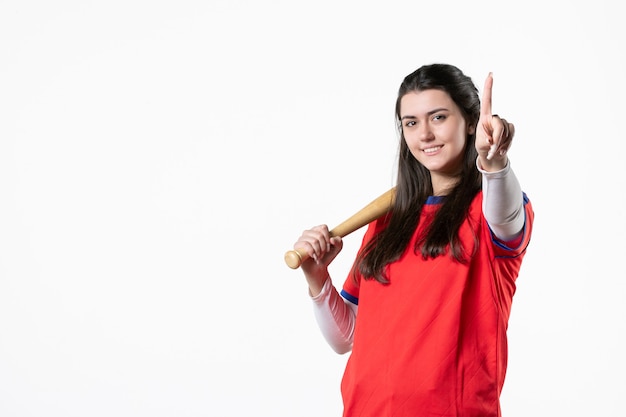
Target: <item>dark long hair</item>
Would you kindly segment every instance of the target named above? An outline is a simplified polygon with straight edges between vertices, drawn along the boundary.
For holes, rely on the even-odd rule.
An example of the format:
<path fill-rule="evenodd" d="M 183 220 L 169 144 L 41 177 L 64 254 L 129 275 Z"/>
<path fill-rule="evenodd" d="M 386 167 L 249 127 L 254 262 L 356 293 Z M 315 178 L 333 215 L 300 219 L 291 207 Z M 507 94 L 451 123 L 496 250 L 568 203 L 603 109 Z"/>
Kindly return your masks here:
<path fill-rule="evenodd" d="M 388 264 L 399 259 L 406 249 L 418 225 L 422 209 L 428 197 L 433 194 L 430 172 L 411 153 L 405 140 L 400 119 L 400 105 L 402 97 L 409 92 L 436 89 L 446 92 L 460 109 L 468 125 L 476 127 L 480 112 L 480 101 L 477 88 L 469 77 L 456 67 L 448 64 L 432 64 L 423 66 L 405 77 L 399 89 L 396 102 L 396 120 L 400 135 L 397 178 L 395 202 L 388 216 L 388 223 L 384 229 L 374 236 L 357 257 L 353 274 L 358 270 L 365 279 L 375 279 L 382 283 L 389 283 L 384 269 Z M 468 133 L 465 145 L 463 162 L 458 182 L 449 192 L 424 235 L 416 241 L 414 252 L 420 251 L 424 258 L 435 258 L 449 251 L 449 255 L 461 263 L 467 262 L 474 248 L 464 248 L 458 238 L 459 229 L 466 217 L 472 201 L 481 188 L 482 177 L 476 167 L 477 152 L 475 148 L 475 133 Z"/>

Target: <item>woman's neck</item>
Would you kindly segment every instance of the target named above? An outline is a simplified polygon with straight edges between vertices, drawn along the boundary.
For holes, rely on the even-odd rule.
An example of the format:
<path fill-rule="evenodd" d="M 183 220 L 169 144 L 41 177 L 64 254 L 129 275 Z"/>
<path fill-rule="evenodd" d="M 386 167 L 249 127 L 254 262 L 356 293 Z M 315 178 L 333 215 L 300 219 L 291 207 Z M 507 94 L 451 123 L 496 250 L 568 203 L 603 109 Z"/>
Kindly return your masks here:
<path fill-rule="evenodd" d="M 433 175 L 431 172 L 431 179 L 433 191 L 433 196 L 444 196 L 448 194 L 455 187 L 459 181 L 459 176 L 453 176 Z"/>

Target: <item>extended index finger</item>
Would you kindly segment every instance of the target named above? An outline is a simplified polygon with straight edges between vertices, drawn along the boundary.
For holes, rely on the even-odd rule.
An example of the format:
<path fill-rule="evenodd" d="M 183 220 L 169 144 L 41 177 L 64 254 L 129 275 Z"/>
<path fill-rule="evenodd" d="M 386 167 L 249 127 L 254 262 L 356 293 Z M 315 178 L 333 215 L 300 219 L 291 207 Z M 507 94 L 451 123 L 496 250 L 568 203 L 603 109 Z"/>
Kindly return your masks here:
<path fill-rule="evenodd" d="M 492 97 L 493 75 L 491 71 L 487 77 L 485 81 L 482 100 L 481 105 L 481 117 L 492 117 Z"/>

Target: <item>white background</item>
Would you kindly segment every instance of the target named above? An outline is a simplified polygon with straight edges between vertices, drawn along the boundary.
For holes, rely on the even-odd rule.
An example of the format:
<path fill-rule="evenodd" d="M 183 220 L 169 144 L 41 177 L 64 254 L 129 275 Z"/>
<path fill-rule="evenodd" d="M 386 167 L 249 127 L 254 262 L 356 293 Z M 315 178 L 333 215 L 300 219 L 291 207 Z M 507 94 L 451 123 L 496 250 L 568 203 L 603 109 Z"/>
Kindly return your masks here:
<path fill-rule="evenodd" d="M 316 327 L 302 274 L 287 267 L 282 257 L 304 229 L 323 222 L 333 227 L 393 185 L 397 139 L 393 117 L 396 91 L 403 77 L 422 65 L 435 62 L 454 63 L 471 76 L 481 91 L 487 72 L 494 71 L 493 110 L 517 125 L 510 157 L 516 173 L 536 209 L 535 231 L 519 280 L 509 327 L 509 367 L 501 404 L 505 416 L 624 415 L 626 328 L 624 253 L 624 105 L 626 73 L 623 18 L 614 1 L 447 2 L 279 1 L 226 0 L 0 1 L 0 415 L 4 417 L 193 416 L 340 416 L 339 383 L 347 357 L 332 353 Z M 361 231 L 348 236 L 332 271 L 338 285 L 343 281 L 361 238 Z"/>

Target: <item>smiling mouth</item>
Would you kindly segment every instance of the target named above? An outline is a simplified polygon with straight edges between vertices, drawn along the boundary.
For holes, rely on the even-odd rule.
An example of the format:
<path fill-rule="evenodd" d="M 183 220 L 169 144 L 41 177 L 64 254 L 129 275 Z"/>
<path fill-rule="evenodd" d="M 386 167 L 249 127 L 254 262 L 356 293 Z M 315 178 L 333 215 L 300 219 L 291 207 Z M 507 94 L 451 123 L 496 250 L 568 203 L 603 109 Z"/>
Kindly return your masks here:
<path fill-rule="evenodd" d="M 432 154 L 436 152 L 442 148 L 442 146 L 436 146 L 434 147 L 423 149 L 423 152 L 426 154 Z"/>

